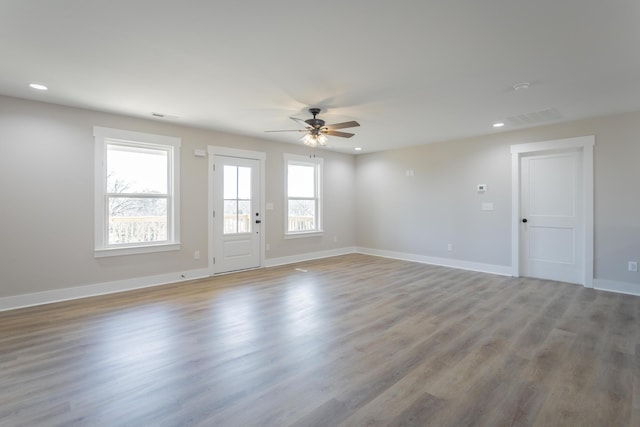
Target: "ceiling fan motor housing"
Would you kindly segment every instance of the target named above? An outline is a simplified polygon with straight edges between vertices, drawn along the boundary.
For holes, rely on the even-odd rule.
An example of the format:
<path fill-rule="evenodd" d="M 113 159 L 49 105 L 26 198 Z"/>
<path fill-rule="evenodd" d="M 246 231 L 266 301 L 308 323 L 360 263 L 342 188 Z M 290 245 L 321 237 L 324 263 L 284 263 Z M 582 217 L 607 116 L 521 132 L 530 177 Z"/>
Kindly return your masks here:
<path fill-rule="evenodd" d="M 319 119 L 316 118 L 316 115 L 320 113 L 321 109 L 319 108 L 310 108 L 309 111 L 313 116 L 313 117 L 314 118 L 305 120 L 306 123 L 312 127 L 316 129 L 318 129 L 324 126 L 326 121 Z"/>
<path fill-rule="evenodd" d="M 325 125 L 325 121 L 320 119 L 312 118 L 314 119 L 309 119 L 305 120 L 306 123 L 316 129 L 323 127 Z"/>

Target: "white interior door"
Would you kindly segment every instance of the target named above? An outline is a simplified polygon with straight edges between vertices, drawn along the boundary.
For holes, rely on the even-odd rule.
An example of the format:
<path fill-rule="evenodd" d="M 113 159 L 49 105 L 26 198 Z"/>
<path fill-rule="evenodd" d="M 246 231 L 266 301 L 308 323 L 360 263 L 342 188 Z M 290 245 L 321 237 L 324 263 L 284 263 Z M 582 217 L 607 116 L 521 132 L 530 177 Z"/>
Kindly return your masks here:
<path fill-rule="evenodd" d="M 573 150 L 558 153 L 525 155 L 521 157 L 521 176 L 520 237 L 521 271 L 524 276 L 541 278 L 576 283 L 584 283 L 584 226 L 582 168 L 582 155 L 580 151 Z"/>
<path fill-rule="evenodd" d="M 215 155 L 213 165 L 213 222 L 214 274 L 259 267 L 261 263 L 261 234 L 260 167 L 260 161 L 255 159 L 233 157 L 229 156 Z"/>

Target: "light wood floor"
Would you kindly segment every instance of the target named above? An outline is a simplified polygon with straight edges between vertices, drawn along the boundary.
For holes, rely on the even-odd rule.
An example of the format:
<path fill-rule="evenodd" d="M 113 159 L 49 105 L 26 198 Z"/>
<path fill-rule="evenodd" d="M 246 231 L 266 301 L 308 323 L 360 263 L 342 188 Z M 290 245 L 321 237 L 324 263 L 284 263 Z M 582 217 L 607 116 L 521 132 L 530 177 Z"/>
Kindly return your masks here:
<path fill-rule="evenodd" d="M 206 280 L 0 313 L 0 426 L 54 426 L 58 425 L 129 426 L 365 426 L 640 426 L 640 356 L 638 319 L 640 298 L 585 289 L 579 286 L 540 280 L 511 278 L 360 255 L 347 256 L 229 275 Z"/>

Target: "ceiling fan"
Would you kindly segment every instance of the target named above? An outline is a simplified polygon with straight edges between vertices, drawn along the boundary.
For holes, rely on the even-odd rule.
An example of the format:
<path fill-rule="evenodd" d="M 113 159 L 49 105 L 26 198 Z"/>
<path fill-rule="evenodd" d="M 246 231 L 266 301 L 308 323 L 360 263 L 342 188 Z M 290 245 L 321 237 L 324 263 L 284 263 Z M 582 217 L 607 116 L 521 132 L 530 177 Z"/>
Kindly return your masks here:
<path fill-rule="evenodd" d="M 327 145 L 328 141 L 327 135 L 348 138 L 353 137 L 353 133 L 337 131 L 337 129 L 341 129 L 360 126 L 358 122 L 352 121 L 326 125 L 325 121 L 316 117 L 320 112 L 321 108 L 309 108 L 309 112 L 313 115 L 313 118 L 305 120 L 294 117 L 289 117 L 293 120 L 303 125 L 305 129 L 291 130 L 274 130 L 265 132 L 302 132 L 306 133 L 302 139 L 304 144 L 313 147 L 319 145 L 323 146 Z"/>

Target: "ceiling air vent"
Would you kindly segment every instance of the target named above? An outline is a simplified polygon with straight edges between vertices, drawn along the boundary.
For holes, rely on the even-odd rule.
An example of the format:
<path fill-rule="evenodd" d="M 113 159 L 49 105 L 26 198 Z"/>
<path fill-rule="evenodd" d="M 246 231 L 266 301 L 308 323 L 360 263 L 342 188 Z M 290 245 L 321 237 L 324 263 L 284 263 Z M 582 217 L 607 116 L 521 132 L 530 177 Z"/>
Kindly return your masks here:
<path fill-rule="evenodd" d="M 508 117 L 505 119 L 513 126 L 529 126 L 536 125 L 549 122 L 563 119 L 564 117 L 557 109 L 553 108 Z"/>
<path fill-rule="evenodd" d="M 176 120 L 180 118 L 178 116 L 161 113 L 155 112 L 151 112 L 151 114 L 153 117 L 165 119 L 174 120 Z"/>

